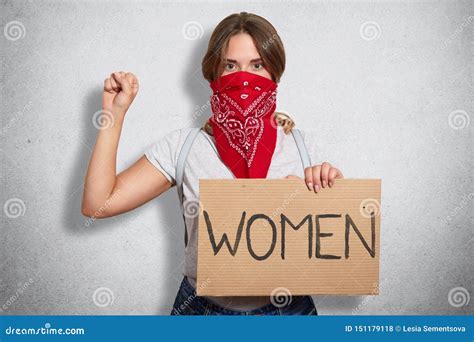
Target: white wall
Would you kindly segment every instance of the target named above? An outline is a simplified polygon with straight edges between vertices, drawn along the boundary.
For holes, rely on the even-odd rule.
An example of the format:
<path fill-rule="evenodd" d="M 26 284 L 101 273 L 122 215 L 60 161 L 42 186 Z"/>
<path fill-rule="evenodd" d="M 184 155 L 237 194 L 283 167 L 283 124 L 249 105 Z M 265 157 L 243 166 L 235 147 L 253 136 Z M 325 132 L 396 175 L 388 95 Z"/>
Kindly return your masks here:
<path fill-rule="evenodd" d="M 20 199 L 20 216 L 12 219 L 14 207 L 2 211 L 0 302 L 1 314 L 169 314 L 180 281 L 183 258 L 183 225 L 174 188 L 135 211 L 88 225 L 80 212 L 83 179 L 97 131 L 92 124 L 93 114 L 100 109 L 103 80 L 114 70 L 132 71 L 140 78 L 140 91 L 126 118 L 118 153 L 118 171 L 123 170 L 140 157 L 147 146 L 174 128 L 200 125 L 210 112 L 199 113 L 211 91 L 201 75 L 200 65 L 210 34 L 217 23 L 231 12 L 247 11 L 262 15 L 273 23 L 283 39 L 287 54 L 287 68 L 279 87 L 278 107 L 291 113 L 299 127 L 315 131 L 321 158 L 339 167 L 347 178 L 382 178 L 381 295 L 366 297 L 314 297 L 320 314 L 473 314 L 473 304 L 457 308 L 449 304 L 448 291 L 459 286 L 472 293 L 472 122 L 472 57 L 473 10 L 470 1 L 414 2 L 335 3 L 281 2 L 200 2 L 182 3 L 138 1 L 103 2 L 55 1 L 36 2 L 2 1 L 1 28 L 16 20 L 24 26 L 24 36 L 16 41 L 14 30 L 1 36 L 2 80 L 2 179 L 1 204 L 8 206 L 14 198 Z M 114 301 L 104 308 L 93 304 L 93 293 L 100 287 L 110 288 Z M 190 22 L 197 22 L 197 39 L 191 40 L 193 32 L 183 33 Z"/>

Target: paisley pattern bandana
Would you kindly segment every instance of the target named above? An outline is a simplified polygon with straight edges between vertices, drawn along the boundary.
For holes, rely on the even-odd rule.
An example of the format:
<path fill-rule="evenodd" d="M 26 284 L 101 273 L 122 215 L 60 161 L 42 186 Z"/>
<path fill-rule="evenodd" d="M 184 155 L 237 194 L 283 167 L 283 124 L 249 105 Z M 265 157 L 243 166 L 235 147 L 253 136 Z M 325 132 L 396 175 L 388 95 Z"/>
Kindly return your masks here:
<path fill-rule="evenodd" d="M 276 144 L 277 124 L 273 114 L 276 108 L 277 84 L 271 80 L 259 75 L 243 71 L 240 71 L 216 78 L 210 85 L 213 91 L 211 98 L 211 109 L 213 114 L 209 121 L 212 127 L 217 149 L 221 159 L 229 168 L 237 178 L 266 178 Z"/>

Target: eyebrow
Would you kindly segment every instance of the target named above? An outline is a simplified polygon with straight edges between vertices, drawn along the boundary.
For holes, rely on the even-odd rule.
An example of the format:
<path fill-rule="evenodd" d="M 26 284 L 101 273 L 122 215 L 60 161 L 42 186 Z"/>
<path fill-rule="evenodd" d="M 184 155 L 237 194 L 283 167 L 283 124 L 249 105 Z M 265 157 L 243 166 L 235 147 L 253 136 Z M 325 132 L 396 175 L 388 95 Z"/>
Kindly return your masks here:
<path fill-rule="evenodd" d="M 257 59 L 253 59 L 249 62 L 253 63 L 258 62 L 262 62 L 262 59 L 260 58 L 255 58 Z M 237 61 L 233 59 L 225 59 L 226 62 L 235 63 L 237 63 Z"/>

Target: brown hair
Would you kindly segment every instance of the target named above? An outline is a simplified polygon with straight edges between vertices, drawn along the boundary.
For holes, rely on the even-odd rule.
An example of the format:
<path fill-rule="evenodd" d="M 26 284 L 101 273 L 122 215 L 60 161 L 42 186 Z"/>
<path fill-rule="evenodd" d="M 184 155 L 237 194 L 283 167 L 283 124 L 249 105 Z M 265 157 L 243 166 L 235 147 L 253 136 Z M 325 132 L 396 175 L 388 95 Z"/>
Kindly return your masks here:
<path fill-rule="evenodd" d="M 264 66 L 272 76 L 273 81 L 278 83 L 285 68 L 285 53 L 283 45 L 279 36 L 272 24 L 262 17 L 251 13 L 243 12 L 239 12 L 228 16 L 219 23 L 214 30 L 210 38 L 207 51 L 202 61 L 202 71 L 205 79 L 211 82 L 220 76 L 223 70 L 224 52 L 228 45 L 230 38 L 236 34 L 244 32 L 249 34 L 253 39 L 256 47 L 263 61 Z"/>

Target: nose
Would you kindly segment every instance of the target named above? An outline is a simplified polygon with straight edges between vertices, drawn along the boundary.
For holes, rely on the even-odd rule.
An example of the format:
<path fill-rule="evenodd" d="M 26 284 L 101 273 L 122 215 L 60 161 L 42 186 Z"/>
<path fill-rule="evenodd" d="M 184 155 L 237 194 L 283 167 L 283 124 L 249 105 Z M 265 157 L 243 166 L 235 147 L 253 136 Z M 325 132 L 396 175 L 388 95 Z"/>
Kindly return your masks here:
<path fill-rule="evenodd" d="M 252 72 L 250 71 L 251 69 L 251 65 L 244 65 L 243 67 L 242 65 L 241 71 L 243 71 Z"/>

